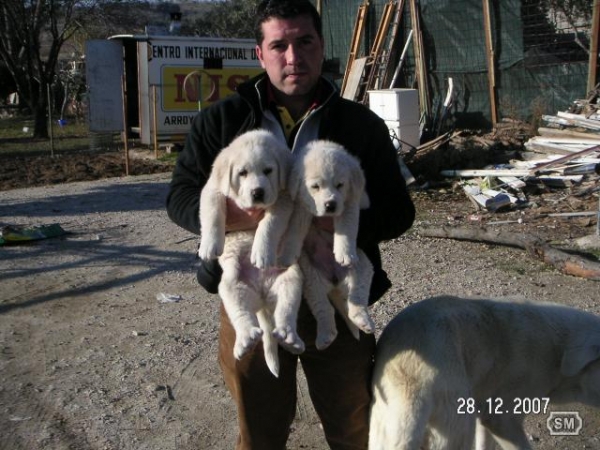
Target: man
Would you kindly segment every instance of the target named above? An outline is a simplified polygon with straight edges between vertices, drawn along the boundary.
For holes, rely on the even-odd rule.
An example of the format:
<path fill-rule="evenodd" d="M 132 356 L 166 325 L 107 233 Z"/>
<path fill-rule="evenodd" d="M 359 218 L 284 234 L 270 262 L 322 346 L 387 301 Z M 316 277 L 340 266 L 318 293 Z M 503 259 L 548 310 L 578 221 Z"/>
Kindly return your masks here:
<path fill-rule="evenodd" d="M 167 203 L 168 214 L 175 223 L 196 234 L 200 233 L 198 216 L 199 192 L 209 175 L 215 155 L 238 135 L 255 127 L 269 129 L 293 151 L 313 139 L 328 139 L 342 144 L 361 161 L 371 206 L 361 213 L 358 245 L 367 255 L 375 268 L 370 301 L 375 301 L 389 288 L 390 282 L 382 269 L 378 243 L 398 237 L 412 225 L 415 211 L 399 169 L 395 150 L 384 122 L 364 106 L 341 98 L 334 85 L 321 76 L 324 46 L 319 14 L 309 0 L 271 0 L 261 2 L 257 9 L 256 26 L 257 54 L 265 73 L 239 86 L 235 94 L 205 109 L 196 117 L 174 171 Z M 297 357 L 280 348 L 280 376 L 275 379 L 266 366 L 260 347 L 238 361 L 233 358 L 234 331 L 222 307 L 219 343 L 219 359 L 225 382 L 237 405 L 239 428 L 237 450 L 284 450 L 296 409 L 296 367 L 299 359 L 306 375 L 311 399 L 320 418 L 327 441 L 333 450 L 367 449 L 370 397 L 370 380 L 375 343 L 375 336 L 362 334 L 358 341 L 352 337 L 341 317 L 337 316 L 338 336 L 329 348 L 319 352 L 315 347 L 316 323 L 304 302 L 299 312 L 298 331 L 307 346 L 305 352 Z M 252 229 L 259 218 L 228 205 L 227 230 Z M 220 272 L 217 263 L 203 265 L 198 273 L 198 281 L 210 292 L 215 294 Z M 325 228 L 332 224 L 320 223 Z"/>

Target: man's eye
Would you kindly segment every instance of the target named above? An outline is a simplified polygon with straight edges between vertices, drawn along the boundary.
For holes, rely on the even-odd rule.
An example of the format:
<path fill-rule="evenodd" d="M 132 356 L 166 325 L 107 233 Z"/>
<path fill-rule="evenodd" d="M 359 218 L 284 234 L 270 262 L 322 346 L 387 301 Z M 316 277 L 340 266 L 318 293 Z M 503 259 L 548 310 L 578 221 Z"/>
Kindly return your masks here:
<path fill-rule="evenodd" d="M 287 45 L 282 43 L 278 44 L 274 44 L 269 47 L 273 50 L 281 52 L 285 51 L 287 49 Z"/>

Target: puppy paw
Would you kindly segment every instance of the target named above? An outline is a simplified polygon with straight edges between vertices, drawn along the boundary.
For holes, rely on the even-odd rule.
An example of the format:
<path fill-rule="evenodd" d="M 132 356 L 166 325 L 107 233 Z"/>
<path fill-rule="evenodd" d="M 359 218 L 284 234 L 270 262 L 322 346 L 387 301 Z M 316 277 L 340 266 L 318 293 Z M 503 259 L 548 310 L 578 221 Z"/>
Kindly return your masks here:
<path fill-rule="evenodd" d="M 278 327 L 273 330 L 272 333 L 273 336 L 283 348 L 293 354 L 299 354 L 303 353 L 305 349 L 305 345 L 303 341 L 294 330 L 289 327 Z"/>
<path fill-rule="evenodd" d="M 375 332 L 375 327 L 374 323 L 371 318 L 366 309 L 359 309 L 354 314 L 349 317 L 352 322 L 356 327 L 362 331 L 367 334 L 371 334 Z"/>
<path fill-rule="evenodd" d="M 249 351 L 255 347 L 257 343 L 261 340 L 263 332 L 260 328 L 256 327 L 252 327 L 247 330 L 237 332 L 236 339 L 234 346 L 234 357 L 239 360 Z"/>
<path fill-rule="evenodd" d="M 264 269 L 274 267 L 277 261 L 276 255 L 272 252 L 266 252 L 257 250 L 253 247 L 250 258 L 252 264 L 256 267 L 260 269 Z"/>
<path fill-rule="evenodd" d="M 222 254 L 223 250 L 223 246 L 216 243 L 207 243 L 202 240 L 198 250 L 198 254 L 199 258 L 206 261 L 211 260 L 217 259 Z"/>
<path fill-rule="evenodd" d="M 358 262 L 358 254 L 354 253 L 345 250 L 334 249 L 334 256 L 337 263 L 344 267 L 350 267 Z"/>
<path fill-rule="evenodd" d="M 329 330 L 319 330 L 317 334 L 317 339 L 316 337 L 315 345 L 318 350 L 323 350 L 329 347 L 337 337 L 337 329 L 331 329 Z"/>

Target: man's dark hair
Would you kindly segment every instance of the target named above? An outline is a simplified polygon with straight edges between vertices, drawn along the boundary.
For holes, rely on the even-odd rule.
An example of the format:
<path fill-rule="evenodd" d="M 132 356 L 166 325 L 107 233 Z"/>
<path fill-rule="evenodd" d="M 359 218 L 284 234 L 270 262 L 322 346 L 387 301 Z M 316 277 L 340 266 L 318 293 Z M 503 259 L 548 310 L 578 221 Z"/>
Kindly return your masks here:
<path fill-rule="evenodd" d="M 322 23 L 320 15 L 312 3 L 308 0 L 263 0 L 257 5 L 254 30 L 257 45 L 261 45 L 264 38 L 262 30 L 262 24 L 272 18 L 289 19 L 304 15 L 309 16 L 312 20 L 315 29 L 319 37 L 322 38 Z"/>

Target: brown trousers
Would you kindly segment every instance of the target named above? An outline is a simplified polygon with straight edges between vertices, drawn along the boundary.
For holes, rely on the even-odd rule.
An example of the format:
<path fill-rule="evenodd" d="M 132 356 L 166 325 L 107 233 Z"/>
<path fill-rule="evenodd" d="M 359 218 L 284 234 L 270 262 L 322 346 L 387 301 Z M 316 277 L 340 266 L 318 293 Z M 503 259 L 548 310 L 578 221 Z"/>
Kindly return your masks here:
<path fill-rule="evenodd" d="M 315 348 L 316 322 L 303 301 L 299 314 L 298 332 L 306 344 L 306 351 L 298 356 L 279 348 L 280 370 L 278 379 L 267 369 L 261 344 L 239 361 L 233 357 L 235 332 L 222 306 L 219 342 L 219 361 L 225 382 L 237 406 L 239 430 L 236 450 L 284 450 L 295 414 L 297 397 L 296 373 L 298 358 L 305 373 L 311 399 L 322 424 L 327 442 L 332 450 L 367 450 L 369 408 L 371 397 L 370 384 L 375 346 L 375 336 L 361 333 L 359 342 L 352 336 L 342 318 L 336 315 L 338 336 L 328 349 L 320 351 Z"/>

